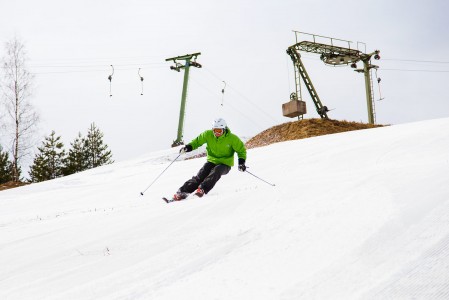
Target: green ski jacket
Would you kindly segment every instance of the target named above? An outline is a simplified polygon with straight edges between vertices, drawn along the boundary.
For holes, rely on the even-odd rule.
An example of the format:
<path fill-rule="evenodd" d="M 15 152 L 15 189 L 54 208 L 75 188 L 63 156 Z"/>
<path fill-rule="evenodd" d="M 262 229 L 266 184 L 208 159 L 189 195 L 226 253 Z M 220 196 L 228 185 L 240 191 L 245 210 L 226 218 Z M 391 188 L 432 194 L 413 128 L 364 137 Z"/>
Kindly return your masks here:
<path fill-rule="evenodd" d="M 194 150 L 206 143 L 207 145 L 206 149 L 207 151 L 207 161 L 211 162 L 215 164 L 224 164 L 232 167 L 234 164 L 234 153 L 237 153 L 238 157 L 246 160 L 246 149 L 244 143 L 235 135 L 226 127 L 225 133 L 221 136 L 217 138 L 214 134 L 212 130 L 207 130 L 202 133 L 188 144 L 191 145 Z"/>

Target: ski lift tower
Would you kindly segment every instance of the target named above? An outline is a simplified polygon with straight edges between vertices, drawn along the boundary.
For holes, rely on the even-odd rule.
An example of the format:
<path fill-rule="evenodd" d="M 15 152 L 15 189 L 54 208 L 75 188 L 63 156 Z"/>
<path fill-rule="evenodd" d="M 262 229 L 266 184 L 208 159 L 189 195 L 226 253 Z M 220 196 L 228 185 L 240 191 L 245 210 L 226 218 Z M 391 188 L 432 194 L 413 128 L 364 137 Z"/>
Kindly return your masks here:
<path fill-rule="evenodd" d="M 197 57 L 202 53 L 198 53 L 188 54 L 176 57 L 171 58 L 167 58 L 166 61 L 172 61 L 176 64 L 174 66 L 170 66 L 170 69 L 178 72 L 182 69 L 184 69 L 184 78 L 182 94 L 181 99 L 181 103 L 179 119 L 177 137 L 175 141 L 173 141 L 172 147 L 175 147 L 179 145 L 183 145 L 184 143 L 182 139 L 183 137 L 183 128 L 185 112 L 185 108 L 187 93 L 188 82 L 189 76 L 189 70 L 191 66 L 196 67 L 201 69 L 202 65 L 196 62 Z M 178 63 L 179 59 L 186 62 L 184 64 Z"/>
<path fill-rule="evenodd" d="M 296 92 L 290 96 L 290 101 L 300 101 L 302 97 L 301 90 L 300 78 L 302 78 L 313 100 L 319 115 L 323 118 L 328 118 L 327 115 L 328 110 L 326 106 L 323 106 L 301 60 L 301 56 L 299 51 L 320 54 L 320 58 L 325 64 L 334 66 L 349 65 L 353 68 L 357 68 L 357 62 L 362 61 L 364 66 L 363 69 L 356 69 L 357 72 L 364 73 L 365 78 L 366 96 L 368 115 L 368 120 L 370 124 L 375 124 L 375 116 L 372 84 L 371 69 L 376 69 L 379 67 L 371 64 L 371 57 L 377 60 L 381 59 L 379 55 L 380 51 L 376 50 L 371 53 L 365 53 L 357 49 L 351 48 L 351 41 L 322 36 L 296 31 L 295 30 L 296 44 L 288 47 L 287 52 L 293 60 L 295 71 L 295 78 Z M 310 36 L 312 41 L 305 40 L 298 43 L 298 38 L 300 34 Z M 325 43 L 317 43 L 318 39 L 327 41 Z M 285 111 L 283 115 L 288 116 Z M 302 116 L 300 111 L 297 114 Z"/>

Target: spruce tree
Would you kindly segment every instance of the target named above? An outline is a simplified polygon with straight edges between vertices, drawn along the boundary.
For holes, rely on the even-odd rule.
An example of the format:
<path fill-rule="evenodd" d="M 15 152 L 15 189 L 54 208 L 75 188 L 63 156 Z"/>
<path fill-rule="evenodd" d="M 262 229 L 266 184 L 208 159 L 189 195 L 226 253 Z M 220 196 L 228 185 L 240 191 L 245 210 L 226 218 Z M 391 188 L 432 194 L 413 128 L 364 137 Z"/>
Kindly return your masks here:
<path fill-rule="evenodd" d="M 65 166 L 63 172 L 65 176 L 86 170 L 88 169 L 86 156 L 87 156 L 84 146 L 85 146 L 85 140 L 79 132 L 78 136 L 72 143 L 65 161 Z"/>
<path fill-rule="evenodd" d="M 108 150 L 108 146 L 103 142 L 103 133 L 96 127 L 95 123 L 92 123 L 88 131 L 87 137 L 84 140 L 84 145 L 86 157 L 87 166 L 89 169 L 104 165 L 113 163 L 111 150 Z"/>
<path fill-rule="evenodd" d="M 56 137 L 54 130 L 43 142 L 41 147 L 38 147 L 38 152 L 34 159 L 33 165 L 30 168 L 29 174 L 31 182 L 38 182 L 52 179 L 63 176 L 63 170 L 65 158 L 65 151 L 63 148 L 64 146 L 60 136 Z"/>
<path fill-rule="evenodd" d="M 9 156 L 7 152 L 2 150 L 4 149 L 0 145 L 0 184 L 6 183 L 7 182 L 12 181 L 13 177 L 12 176 L 12 163 L 9 159 Z"/>

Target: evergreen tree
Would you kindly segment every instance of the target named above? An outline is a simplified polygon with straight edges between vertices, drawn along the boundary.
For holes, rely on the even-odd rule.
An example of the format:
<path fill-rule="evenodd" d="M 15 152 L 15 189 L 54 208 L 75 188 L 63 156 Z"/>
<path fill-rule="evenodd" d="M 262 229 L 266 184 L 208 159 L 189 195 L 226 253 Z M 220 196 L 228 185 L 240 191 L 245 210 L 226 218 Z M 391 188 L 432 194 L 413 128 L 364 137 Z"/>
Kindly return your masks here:
<path fill-rule="evenodd" d="M 38 182 L 52 179 L 63 176 L 63 170 L 65 158 L 65 152 L 63 143 L 60 141 L 61 137 L 60 136 L 56 137 L 53 130 L 49 137 L 45 137 L 42 147 L 38 147 L 38 154 L 35 156 L 33 164 L 30 168 L 29 174 L 31 182 Z"/>
<path fill-rule="evenodd" d="M 4 149 L 0 145 L 0 184 L 6 183 L 7 182 L 12 181 L 13 177 L 12 176 L 12 163 L 9 159 L 9 156 L 7 152 L 2 150 Z"/>
<path fill-rule="evenodd" d="M 110 150 L 108 150 L 108 146 L 103 142 L 103 133 L 96 127 L 95 123 L 92 123 L 88 131 L 87 137 L 84 140 L 85 157 L 88 169 L 93 168 L 107 164 L 110 164 L 114 162 L 112 159 L 112 154 Z"/>
<path fill-rule="evenodd" d="M 65 176 L 86 170 L 88 169 L 86 157 L 86 152 L 84 147 L 85 145 L 85 139 L 81 135 L 81 133 L 79 133 L 77 138 L 71 143 L 71 147 L 69 150 L 67 157 L 65 161 L 65 166 L 63 172 Z"/>

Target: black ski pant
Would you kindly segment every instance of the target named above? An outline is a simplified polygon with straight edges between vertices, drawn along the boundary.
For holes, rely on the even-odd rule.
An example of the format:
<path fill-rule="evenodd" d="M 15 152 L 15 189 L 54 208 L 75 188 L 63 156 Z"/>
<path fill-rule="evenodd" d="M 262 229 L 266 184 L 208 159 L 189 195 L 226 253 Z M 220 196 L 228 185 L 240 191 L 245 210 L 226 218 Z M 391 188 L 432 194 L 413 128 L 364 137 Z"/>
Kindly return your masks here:
<path fill-rule="evenodd" d="M 215 164 L 207 161 L 199 171 L 197 175 L 186 181 L 183 186 L 179 188 L 178 192 L 192 193 L 198 188 L 203 189 L 206 194 L 210 191 L 222 176 L 228 174 L 231 168 L 230 166 L 222 164 Z"/>

